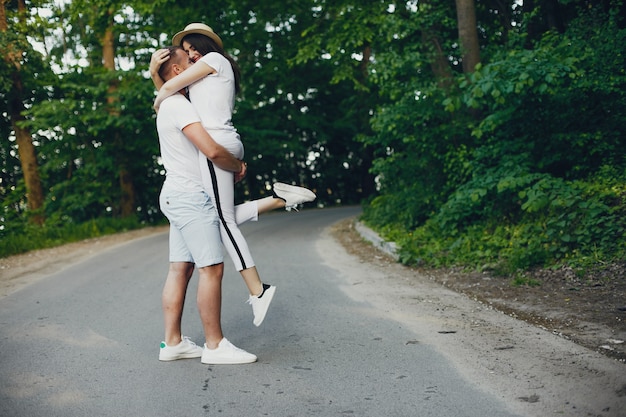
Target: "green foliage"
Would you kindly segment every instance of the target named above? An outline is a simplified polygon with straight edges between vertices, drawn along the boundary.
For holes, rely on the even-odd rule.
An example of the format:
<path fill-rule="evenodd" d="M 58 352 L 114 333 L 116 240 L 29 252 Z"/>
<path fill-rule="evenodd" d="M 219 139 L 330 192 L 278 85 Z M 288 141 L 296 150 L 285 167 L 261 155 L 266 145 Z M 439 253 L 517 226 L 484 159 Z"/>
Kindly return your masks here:
<path fill-rule="evenodd" d="M 243 92 L 238 98 L 234 120 L 245 144 L 250 175 L 237 189 L 239 201 L 266 196 L 270 184 L 278 180 L 306 185 L 316 191 L 319 205 L 356 204 L 371 193 L 374 185 L 369 169 L 373 152 L 355 138 L 369 132 L 369 112 L 377 95 L 354 91 L 355 80 L 367 87 L 366 72 L 360 62 L 352 58 L 352 51 L 341 54 L 338 45 L 345 41 L 358 52 L 372 39 L 377 23 L 382 17 L 371 11 L 387 7 L 384 2 L 372 1 L 354 8 L 346 2 L 333 2 L 323 5 L 329 15 L 305 0 L 283 4 L 270 2 L 227 1 L 216 11 L 199 1 L 181 3 L 170 0 L 125 2 L 106 0 L 91 1 L 75 0 L 63 3 L 42 1 L 36 4 L 51 13 L 28 16 L 22 29 L 0 34 L 0 45 L 19 44 L 24 52 L 23 82 L 32 96 L 26 98 L 25 126 L 33 135 L 45 197 L 44 214 L 50 218 L 60 217 L 77 224 L 101 217 L 119 216 L 125 194 L 120 185 L 122 175 L 130 179 L 134 192 L 135 215 L 143 221 L 158 221 L 162 218 L 156 202 L 164 173 L 158 159 L 159 152 L 152 107 L 154 88 L 146 73 L 152 50 L 169 43 L 171 36 L 192 21 L 205 21 L 222 36 L 227 50 L 237 58 L 243 73 Z M 3 203 L 0 218 L 0 234 L 7 234 L 22 227 L 33 214 L 26 211 L 26 194 L 9 114 L 1 112 L 0 134 L 11 139 L 0 144 L 0 195 Z M 302 60 L 296 65 L 290 65 L 311 37 L 304 32 L 324 38 L 325 33 L 313 30 L 315 26 L 326 28 L 333 26 L 339 39 L 332 40 L 337 58 L 342 60 L 343 76 L 337 77 L 335 60 L 322 59 Z M 113 31 L 116 71 L 103 67 L 103 35 L 109 27 Z M 0 96 L 4 101 L 12 81 L 11 68 L 2 60 Z M 45 45 L 44 55 L 33 50 L 31 39 Z M 335 26 L 334 14 L 343 15 L 341 26 Z M 16 28 L 19 20 L 11 13 L 9 24 Z M 348 30 L 348 24 L 359 31 Z"/>
<path fill-rule="evenodd" d="M 326 2 L 323 6 L 319 6 L 320 10 L 317 18 L 313 20 L 312 24 L 301 32 L 302 38 L 296 56 L 290 61 L 296 65 L 312 61 L 327 60 L 332 61 L 335 67 L 330 82 L 334 84 L 347 80 L 351 82 L 355 88 L 368 91 L 368 85 L 364 78 L 362 63 L 353 56 L 365 54 L 365 49 L 373 44 L 379 36 L 378 29 L 381 23 L 386 19 L 389 2 L 382 0 L 363 0 L 359 2 L 339 0 Z"/>
<path fill-rule="evenodd" d="M 624 172 L 592 179 L 588 182 L 578 181 L 566 181 L 546 175 L 512 175 L 504 170 L 499 177 L 495 171 L 492 176 L 480 177 L 460 188 L 429 222 L 430 237 L 437 239 L 447 238 L 449 243 L 447 257 L 455 253 L 465 264 L 480 268 L 485 266 L 497 268 L 508 272 L 554 262 L 595 262 L 625 253 L 624 236 L 626 229 L 626 221 L 623 217 L 625 198 L 623 183 L 626 177 Z"/>
<path fill-rule="evenodd" d="M 401 92 L 391 80 L 395 100 L 379 110 L 373 121 L 376 134 L 368 140 L 388 149 L 372 167 L 381 183 L 381 194 L 366 205 L 363 219 L 400 245 L 402 262 L 439 266 L 459 265 L 509 274 L 536 266 L 567 264 L 585 268 L 626 257 L 626 203 L 623 185 L 626 181 L 626 162 L 623 151 L 626 135 L 623 123 L 626 112 L 626 73 L 623 67 L 623 58 L 626 51 L 626 32 L 611 15 L 596 9 L 584 9 L 563 34 L 548 32 L 530 49 L 517 47 L 519 33 L 509 33 L 511 41 L 507 48 L 486 47 L 491 53 L 473 73 L 458 77 L 456 88 L 443 91 L 420 74 L 406 75 L 407 94 L 398 99 Z M 413 60 L 413 67 L 424 67 L 419 55 L 404 58 Z M 417 91 L 420 97 L 411 104 L 409 97 Z"/>
<path fill-rule="evenodd" d="M 218 13 L 201 2 L 184 3 L 169 1 L 163 9 L 155 12 L 154 37 L 166 35 L 168 39 L 188 23 L 194 21 L 207 22 L 223 39 L 225 47 L 237 60 L 242 71 L 242 92 L 237 98 L 233 120 L 244 143 L 249 172 L 245 181 L 236 187 L 237 201 L 267 196 L 267 189 L 277 180 L 302 184 L 315 190 L 319 205 L 356 204 L 371 191 L 373 182 L 368 172 L 370 163 L 369 151 L 354 138 L 368 129 L 368 113 L 371 96 L 355 93 L 352 80 L 356 75 L 352 74 L 329 87 L 336 68 L 336 60 L 321 59 L 301 60 L 296 65 L 294 59 L 316 35 L 326 41 L 325 32 L 311 28 L 319 26 L 326 28 L 333 22 L 330 16 L 305 0 L 285 3 L 268 2 L 228 1 L 222 4 Z M 354 61 L 347 51 L 341 62 L 349 62 L 346 68 L 357 71 Z M 341 35 L 354 38 L 350 44 L 358 44 L 361 35 L 347 30 Z M 330 8 L 339 7 L 334 1 L 325 5 Z"/>
<path fill-rule="evenodd" d="M 154 129 L 154 118 L 148 104 L 152 91 L 143 78 L 131 73 L 110 74 L 100 71 L 82 71 L 66 75 L 55 93 L 58 97 L 34 105 L 26 114 L 30 116 L 26 125 L 34 132 L 46 132 L 36 136 L 40 142 L 41 174 L 47 190 L 45 209 L 48 216 L 61 213 L 77 222 L 118 213 L 120 196 L 119 181 L 119 168 L 122 163 L 128 166 L 135 181 L 135 187 L 155 195 L 162 180 L 156 160 L 153 156 L 158 154 L 158 143 Z M 120 76 L 121 81 L 118 87 L 120 115 L 113 115 L 106 109 L 107 80 L 112 76 Z M 137 205 L 141 216 L 157 211 L 156 198 L 152 198 Z M 117 134 L 124 138 L 121 142 L 114 140 Z"/>
<path fill-rule="evenodd" d="M 603 1 L 601 7 L 573 0 L 551 9 L 514 2 L 476 2 L 482 62 L 473 73 L 463 74 L 454 1 L 392 3 L 376 0 L 353 2 L 347 0 L 278 2 L 226 0 L 218 9 L 206 7 L 206 2 L 77 0 L 67 3 L 35 2 L 53 12 L 49 18 L 33 15 L 21 24 L 12 8 L 7 15 L 11 30 L 0 34 L 0 50 L 15 46 L 22 52 L 20 77 L 27 95 L 21 98 L 27 111 L 21 126 L 31 131 L 38 156 L 47 221 L 41 231 L 30 230 L 25 190 L 9 113 L 0 114 L 0 162 L 0 235 L 9 252 L 25 250 L 28 240 L 55 242 L 54 228 L 93 228 L 94 218 L 113 219 L 121 213 L 121 175 L 130 177 L 135 191 L 136 222 L 159 222 L 157 195 L 163 179 L 152 109 L 153 87 L 146 73 L 151 52 L 191 21 L 205 21 L 222 36 L 227 50 L 236 57 L 243 73 L 242 93 L 238 98 L 234 120 L 244 142 L 250 169 L 247 180 L 237 188 L 239 200 L 265 196 L 269 185 L 276 180 L 303 184 L 317 191 L 319 205 L 355 203 L 366 199 L 364 219 L 401 245 L 403 262 L 438 265 L 460 265 L 509 273 L 534 266 L 567 263 L 584 267 L 625 257 L 625 206 L 626 160 L 624 156 L 626 99 L 624 7 L 620 1 Z M 118 68 L 114 72 L 103 68 L 102 36 L 108 27 L 113 30 Z M 6 106 L 13 90 L 15 68 L 0 59 L 0 101 Z M 35 41 L 46 45 L 44 54 L 33 49 Z M 75 229 L 68 236 L 83 234 Z"/>

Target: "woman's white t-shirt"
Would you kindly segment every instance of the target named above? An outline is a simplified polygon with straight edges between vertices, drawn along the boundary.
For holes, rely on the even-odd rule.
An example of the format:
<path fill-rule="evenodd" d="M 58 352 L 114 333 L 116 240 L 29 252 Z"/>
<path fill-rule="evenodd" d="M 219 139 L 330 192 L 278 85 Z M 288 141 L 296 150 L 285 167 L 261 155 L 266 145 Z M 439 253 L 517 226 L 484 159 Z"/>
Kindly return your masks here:
<path fill-rule="evenodd" d="M 189 91 L 190 99 L 200 116 L 203 125 L 208 131 L 217 130 L 224 130 L 236 132 L 236 130 L 232 123 L 232 115 L 234 107 L 235 97 L 235 80 L 233 71 L 230 62 L 222 55 L 216 52 L 210 52 L 197 61 L 194 65 L 208 65 L 217 72 L 208 75 L 200 80 L 189 86 Z"/>

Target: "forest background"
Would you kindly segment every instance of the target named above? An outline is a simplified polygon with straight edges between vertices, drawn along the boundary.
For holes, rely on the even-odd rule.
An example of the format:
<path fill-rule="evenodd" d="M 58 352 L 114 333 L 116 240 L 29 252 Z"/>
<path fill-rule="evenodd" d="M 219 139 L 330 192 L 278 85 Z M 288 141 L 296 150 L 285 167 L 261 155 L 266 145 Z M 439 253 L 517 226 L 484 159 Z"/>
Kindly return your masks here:
<path fill-rule="evenodd" d="M 244 141 L 250 173 L 237 189 L 239 201 L 266 196 L 276 180 L 307 186 L 316 192 L 318 207 L 362 203 L 365 223 L 399 245 L 401 262 L 435 267 L 456 266 L 510 275 L 537 267 L 569 267 L 583 273 L 626 261 L 626 127 L 626 8 L 621 0 L 503 0 L 353 1 L 341 0 L 245 1 L 123 1 L 101 0 L 46 1 L 0 0 L 0 257 L 67 241 L 164 222 L 156 202 L 165 173 L 160 162 L 152 103 L 155 92 L 147 72 L 150 55 L 190 22 L 206 22 L 217 32 L 242 69 L 242 92 L 238 97 L 234 122 Z"/>

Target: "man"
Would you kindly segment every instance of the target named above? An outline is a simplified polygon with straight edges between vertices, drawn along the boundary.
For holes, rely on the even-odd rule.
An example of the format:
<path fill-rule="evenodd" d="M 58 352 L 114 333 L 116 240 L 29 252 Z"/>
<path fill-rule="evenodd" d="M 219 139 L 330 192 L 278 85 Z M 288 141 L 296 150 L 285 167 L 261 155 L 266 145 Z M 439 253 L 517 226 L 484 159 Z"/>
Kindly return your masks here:
<path fill-rule="evenodd" d="M 246 172 L 246 165 L 234 157 L 224 148 L 213 140 L 203 127 L 194 108 L 181 91 L 163 101 L 157 115 L 157 123 L 162 160 L 167 173 L 160 195 L 160 206 L 170 223 L 170 265 L 162 296 L 165 331 L 165 340 L 161 343 L 159 359 L 163 361 L 201 357 L 201 362 L 207 364 L 235 364 L 250 363 L 257 360 L 256 356 L 234 346 L 223 336 L 221 326 L 221 285 L 224 269 L 217 211 L 203 187 L 198 160 L 199 151 L 219 167 L 236 173 L 236 179 L 242 179 Z M 198 285 L 197 304 L 205 335 L 204 348 L 200 348 L 188 338 L 181 335 L 182 315 L 186 291 L 195 266 L 198 267 L 199 280 Z M 191 65 L 188 55 L 180 47 L 170 47 L 170 58 L 160 68 L 159 75 L 165 80 L 175 77 Z"/>

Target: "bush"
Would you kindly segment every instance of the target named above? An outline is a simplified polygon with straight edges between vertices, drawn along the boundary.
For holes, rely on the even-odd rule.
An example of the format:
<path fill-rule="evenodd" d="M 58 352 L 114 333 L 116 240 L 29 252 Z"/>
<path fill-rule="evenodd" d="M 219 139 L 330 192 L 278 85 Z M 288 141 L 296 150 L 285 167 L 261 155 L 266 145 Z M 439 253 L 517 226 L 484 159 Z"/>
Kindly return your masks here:
<path fill-rule="evenodd" d="M 625 258 L 626 252 L 626 172 L 620 175 L 607 168 L 589 181 L 566 181 L 546 175 L 533 175 L 502 178 L 491 177 L 490 183 L 471 183 L 454 194 L 438 213 L 421 226 L 410 232 L 397 227 L 384 229 L 385 237 L 401 245 L 400 257 L 402 262 L 413 264 L 418 263 L 434 267 L 460 265 L 476 269 L 491 269 L 504 275 L 537 266 L 564 264 L 581 267 L 590 267 L 599 263 Z"/>

